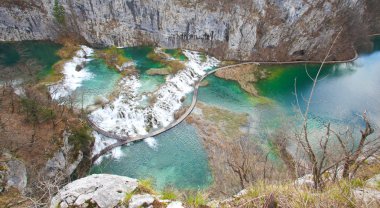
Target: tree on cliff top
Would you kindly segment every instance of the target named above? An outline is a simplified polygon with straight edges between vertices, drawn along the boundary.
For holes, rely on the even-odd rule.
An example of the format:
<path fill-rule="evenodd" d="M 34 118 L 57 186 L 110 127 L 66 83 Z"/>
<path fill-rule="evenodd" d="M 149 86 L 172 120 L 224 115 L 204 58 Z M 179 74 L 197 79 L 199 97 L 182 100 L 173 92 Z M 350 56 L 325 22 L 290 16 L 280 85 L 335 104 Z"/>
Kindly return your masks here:
<path fill-rule="evenodd" d="M 61 24 L 65 24 L 65 10 L 63 6 L 57 1 L 59 0 L 56 0 L 54 1 L 53 14 L 57 22 Z"/>

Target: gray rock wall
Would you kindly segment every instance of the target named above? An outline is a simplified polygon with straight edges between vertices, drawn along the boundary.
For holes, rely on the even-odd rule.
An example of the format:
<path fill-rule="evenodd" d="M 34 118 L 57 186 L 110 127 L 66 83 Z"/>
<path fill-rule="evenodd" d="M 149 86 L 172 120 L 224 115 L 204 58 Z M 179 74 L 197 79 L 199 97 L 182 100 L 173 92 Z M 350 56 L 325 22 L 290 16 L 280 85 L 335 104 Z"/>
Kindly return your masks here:
<path fill-rule="evenodd" d="M 9 3 L 0 4 L 0 41 L 39 39 L 54 39 L 68 31 L 81 37 L 93 46 L 107 46 L 111 45 L 124 46 L 147 44 L 153 44 L 171 48 L 179 47 L 197 50 L 205 50 L 220 58 L 229 59 L 278 61 L 283 60 L 294 60 L 321 59 L 335 36 L 342 26 L 347 27 L 346 21 L 342 16 L 353 18 L 365 25 L 370 25 L 365 19 L 366 4 L 364 0 L 263 0 L 191 0 L 187 1 L 179 0 L 58 0 L 65 9 L 66 25 L 57 23 L 53 14 L 54 0 L 30 0 L 23 4 L 23 0 L 12 1 L 6 0 L 1 0 Z M 346 32 L 339 41 L 346 47 L 340 46 L 340 53 L 334 58 L 339 59 L 349 58 L 353 55 L 350 46 L 352 34 Z M 349 10 L 354 11 L 355 16 L 347 15 Z"/>

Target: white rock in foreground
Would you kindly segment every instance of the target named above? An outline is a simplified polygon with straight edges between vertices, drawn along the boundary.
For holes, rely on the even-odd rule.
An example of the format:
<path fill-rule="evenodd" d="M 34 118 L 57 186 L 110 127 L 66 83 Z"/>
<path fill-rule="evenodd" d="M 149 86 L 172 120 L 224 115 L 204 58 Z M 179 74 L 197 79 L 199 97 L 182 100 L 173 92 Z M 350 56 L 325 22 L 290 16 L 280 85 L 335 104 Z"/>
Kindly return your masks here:
<path fill-rule="evenodd" d="M 101 208 L 115 207 L 119 202 L 123 200 L 126 194 L 131 192 L 137 188 L 138 184 L 137 180 L 127 177 L 114 175 L 104 174 L 95 174 L 77 180 L 70 183 L 60 190 L 56 196 L 52 199 L 50 207 L 53 208 L 59 207 L 64 208 L 74 206 L 82 206 L 88 203 L 95 204 Z"/>
<path fill-rule="evenodd" d="M 155 199 L 152 195 L 148 194 L 145 194 L 141 195 L 140 194 L 132 196 L 129 202 L 129 208 L 135 208 L 144 207 L 153 203 Z"/>
<path fill-rule="evenodd" d="M 366 188 L 359 188 L 361 189 L 357 189 L 353 190 L 353 193 L 356 199 L 362 201 L 366 206 L 363 207 L 378 207 L 376 206 L 380 204 L 380 191 L 372 189 Z"/>
<path fill-rule="evenodd" d="M 167 207 L 168 208 L 184 208 L 182 204 L 183 203 L 178 201 L 174 201 L 170 203 Z"/>

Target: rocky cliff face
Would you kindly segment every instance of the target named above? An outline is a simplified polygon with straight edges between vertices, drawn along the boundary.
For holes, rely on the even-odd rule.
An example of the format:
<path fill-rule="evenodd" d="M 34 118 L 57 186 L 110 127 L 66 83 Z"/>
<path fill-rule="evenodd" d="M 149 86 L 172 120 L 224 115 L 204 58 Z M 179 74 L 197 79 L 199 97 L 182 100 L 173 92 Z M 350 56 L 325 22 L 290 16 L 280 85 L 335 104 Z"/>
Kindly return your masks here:
<path fill-rule="evenodd" d="M 365 34 L 373 19 L 368 17 L 367 7 L 368 1 L 360 0 L 244 0 L 231 1 L 225 0 L 193 0 L 189 1 L 173 0 L 58 0 L 58 5 L 64 8 L 65 23 L 58 23 L 54 10 L 55 0 L 0 0 L 0 40 L 4 41 L 34 39 L 54 39 L 67 32 L 78 35 L 90 44 L 96 46 L 107 46 L 111 45 L 126 46 L 145 44 L 156 44 L 164 47 L 173 48 L 181 47 L 196 50 L 205 50 L 220 58 L 227 59 L 281 61 L 282 60 L 306 60 L 310 59 L 319 60 L 326 52 L 334 37 L 343 26 L 345 31 L 339 41 L 342 45 L 336 49 L 336 53 L 332 59 L 343 59 L 352 57 L 351 43 L 354 41 L 352 32 Z M 364 32 L 353 29 L 353 23 Z"/>

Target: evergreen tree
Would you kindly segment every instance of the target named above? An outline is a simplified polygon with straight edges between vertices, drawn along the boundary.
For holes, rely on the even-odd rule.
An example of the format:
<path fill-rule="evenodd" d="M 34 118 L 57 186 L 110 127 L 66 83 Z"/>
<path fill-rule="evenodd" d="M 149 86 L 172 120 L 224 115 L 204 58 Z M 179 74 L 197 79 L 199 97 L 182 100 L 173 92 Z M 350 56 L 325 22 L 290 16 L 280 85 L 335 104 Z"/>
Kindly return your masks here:
<path fill-rule="evenodd" d="M 63 24 L 65 24 L 65 10 L 63 6 L 57 1 L 59 0 L 56 0 L 54 1 L 53 14 L 58 23 Z"/>

